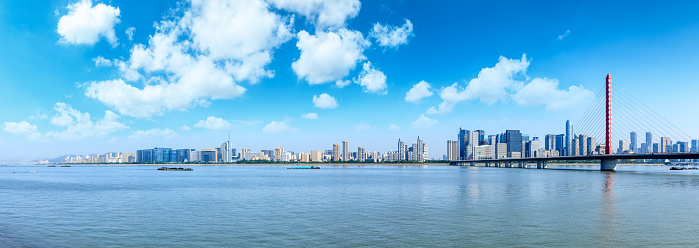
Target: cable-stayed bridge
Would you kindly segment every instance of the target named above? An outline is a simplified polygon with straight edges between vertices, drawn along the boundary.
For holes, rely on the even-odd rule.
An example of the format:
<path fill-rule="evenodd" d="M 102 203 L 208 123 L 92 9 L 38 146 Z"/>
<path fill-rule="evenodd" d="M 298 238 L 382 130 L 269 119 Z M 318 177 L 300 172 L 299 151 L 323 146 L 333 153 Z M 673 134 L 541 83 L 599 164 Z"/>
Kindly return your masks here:
<path fill-rule="evenodd" d="M 699 159 L 699 152 L 697 148 L 699 141 L 695 140 L 691 151 L 688 143 L 692 138 L 635 97 L 621 88 L 612 87 L 611 75 L 607 75 L 605 87 L 597 93 L 596 97 L 576 124 L 578 132 L 576 136 L 580 140 L 589 140 L 587 147 L 578 145 L 572 150 L 570 142 L 571 137 L 567 137 L 568 141 L 564 151 L 557 151 L 559 155 L 545 157 L 541 156 L 524 157 L 477 158 L 473 152 L 464 159 L 452 161 L 450 165 L 471 166 L 481 163 L 488 167 L 510 167 L 527 168 L 529 163 L 536 164 L 538 169 L 545 169 L 550 161 L 599 161 L 601 171 L 615 171 L 618 160 L 667 160 Z M 646 130 L 644 143 L 638 146 L 638 130 Z M 613 150 L 613 140 L 618 140 L 617 152 Z M 604 143 L 598 146 L 596 143 L 597 137 L 601 137 Z M 614 108 L 612 108 L 612 89 L 615 91 Z M 686 140 L 673 145 L 671 140 Z M 612 109 L 616 118 L 612 121 Z M 624 136 L 629 133 L 629 140 Z"/>

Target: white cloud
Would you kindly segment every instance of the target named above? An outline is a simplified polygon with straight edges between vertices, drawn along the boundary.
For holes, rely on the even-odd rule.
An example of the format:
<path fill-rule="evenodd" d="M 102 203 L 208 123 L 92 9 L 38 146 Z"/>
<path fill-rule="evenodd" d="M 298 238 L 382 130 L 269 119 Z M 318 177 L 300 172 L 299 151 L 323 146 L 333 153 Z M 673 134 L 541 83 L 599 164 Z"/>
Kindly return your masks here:
<path fill-rule="evenodd" d="M 399 130 L 400 128 L 401 127 L 395 124 L 390 124 L 389 129 L 390 130 Z"/>
<path fill-rule="evenodd" d="M 25 121 L 22 121 L 18 123 L 16 122 L 4 122 L 4 131 L 14 134 L 19 135 L 28 135 L 35 132 L 37 130 L 37 126 L 29 123 Z"/>
<path fill-rule="evenodd" d="M 564 90 L 558 89 L 558 79 L 536 78 L 530 80 L 526 75 L 526 70 L 530 63 L 524 54 L 521 60 L 501 57 L 495 67 L 482 69 L 477 78 L 472 79 L 464 90 L 456 83 L 441 90 L 440 95 L 443 101 L 439 106 L 428 109 L 427 114 L 450 113 L 452 109 L 458 102 L 475 99 L 479 99 L 486 104 L 491 104 L 500 100 L 512 99 L 517 105 L 527 106 L 545 105 L 546 110 L 553 111 L 558 111 L 572 108 L 592 98 L 593 93 L 581 86 L 572 86 Z M 521 76 L 521 81 L 515 78 Z"/>
<path fill-rule="evenodd" d="M 180 130 L 187 131 L 191 130 L 191 127 L 187 126 L 188 125 L 184 125 L 180 128 L 182 129 Z"/>
<path fill-rule="evenodd" d="M 387 94 L 387 90 L 386 77 L 384 73 L 371 67 L 371 64 L 368 60 L 363 66 L 363 70 L 355 81 L 363 87 L 363 91 L 366 92 L 382 94 Z"/>
<path fill-rule="evenodd" d="M 93 62 L 94 61 L 96 66 L 111 66 L 114 64 L 109 60 L 108 60 L 101 56 L 97 56 L 99 57 L 93 58 Z"/>
<path fill-rule="evenodd" d="M 305 31 L 300 31 L 297 36 L 298 38 L 297 46 L 301 53 L 299 59 L 292 63 L 292 68 L 300 79 L 305 79 L 310 84 L 320 84 L 330 82 L 336 82 L 349 75 L 350 71 L 355 68 L 358 62 L 367 59 L 362 53 L 366 47 L 370 46 L 370 42 L 364 38 L 360 32 L 348 30 L 343 28 L 336 31 L 317 31 L 315 35 L 311 35 Z"/>
<path fill-rule="evenodd" d="M 133 36 L 136 30 L 136 28 L 134 27 L 128 27 L 125 32 L 125 33 L 128 37 L 128 38 L 130 41 L 133 40 Z"/>
<path fill-rule="evenodd" d="M 358 0 L 269 0 L 275 7 L 297 13 L 302 15 L 320 29 L 328 27 L 342 27 L 346 25 L 346 21 L 351 18 L 356 17 L 361 7 L 361 2 Z"/>
<path fill-rule="evenodd" d="M 266 125 L 265 126 L 262 131 L 265 133 L 269 134 L 278 133 L 294 133 L 298 131 L 297 129 L 289 126 L 286 122 L 287 121 L 272 121 L 272 122 Z"/>
<path fill-rule="evenodd" d="M 420 82 L 414 85 L 413 86 L 406 94 L 405 99 L 406 101 L 411 102 L 417 103 L 418 102 L 423 98 L 432 96 L 434 93 L 430 90 L 431 86 L 430 84 L 424 81 L 420 81 Z"/>
<path fill-rule="evenodd" d="M 54 110 L 58 113 L 50 119 L 52 124 L 58 126 L 66 127 L 66 130 L 59 132 L 47 132 L 45 136 L 48 137 L 54 137 L 60 140 L 69 141 L 77 140 L 92 137 L 103 137 L 110 133 L 127 129 L 129 127 L 118 121 L 120 116 L 106 109 L 104 117 L 96 122 L 93 122 L 89 113 L 84 113 L 78 110 L 74 109 L 69 105 L 61 102 L 55 104 Z"/>
<path fill-rule="evenodd" d="M 125 61 L 114 60 L 114 65 L 121 71 L 122 79 L 94 82 L 89 83 L 86 88 L 86 96 L 99 100 L 123 114 L 138 117 L 148 117 L 162 114 L 166 111 L 178 110 L 183 111 L 196 106 L 207 106 L 212 100 L 237 98 L 245 93 L 246 89 L 237 83 L 244 80 L 254 84 L 262 78 L 273 77 L 274 72 L 265 68 L 271 61 L 273 51 L 283 43 L 292 38 L 292 20 L 269 11 L 269 5 L 261 0 L 222 1 L 208 1 L 192 0 L 191 7 L 178 11 L 183 15 L 156 23 L 156 33 L 151 35 L 147 45 L 137 44 L 132 47 L 129 59 Z"/>
<path fill-rule="evenodd" d="M 69 11 L 67 15 L 62 16 L 59 20 L 57 28 L 57 33 L 61 35 L 61 42 L 73 44 L 84 44 L 91 45 L 96 43 L 100 37 L 104 37 L 108 42 L 114 46 L 117 44 L 117 40 L 114 29 L 115 25 L 120 22 L 120 11 L 118 7 L 117 8 L 101 3 L 93 6 L 91 0 L 82 0 L 78 2 L 67 5 Z"/>
<path fill-rule="evenodd" d="M 567 89 L 562 90 L 558 88 L 559 83 L 557 79 L 539 78 L 535 78 L 515 94 L 513 96 L 513 100 L 518 104 L 524 106 L 528 106 L 545 105 L 545 109 L 551 111 L 558 111 L 575 108 L 580 103 L 594 98 L 593 93 L 581 86 L 571 86 Z"/>
<path fill-rule="evenodd" d="M 566 30 L 566 32 L 558 36 L 558 39 L 561 40 L 563 39 L 570 34 L 570 30 Z"/>
<path fill-rule="evenodd" d="M 130 139 L 139 139 L 154 138 L 158 137 L 163 138 L 170 138 L 176 135 L 176 134 L 173 130 L 169 129 L 165 128 L 167 129 L 158 129 L 142 130 L 138 130 L 134 132 L 130 135 L 129 136 Z"/>
<path fill-rule="evenodd" d="M 231 124 L 228 121 L 221 118 L 216 117 L 212 116 L 210 116 L 205 120 L 201 120 L 193 126 L 196 127 L 203 128 L 213 130 L 218 130 L 222 129 L 229 128 Z"/>
<path fill-rule="evenodd" d="M 519 75 L 525 76 L 526 70 L 530 63 L 524 54 L 521 59 L 509 59 L 501 56 L 497 64 L 493 67 L 484 68 L 479 72 L 478 77 L 470 80 L 465 88 L 462 88 L 456 83 L 441 90 L 440 95 L 443 101 L 438 108 L 432 107 L 426 112 L 429 114 L 446 113 L 450 113 L 454 105 L 459 102 L 468 100 L 477 99 L 486 104 L 492 104 L 498 101 L 507 99 L 508 94 L 508 90 L 516 89 L 524 83 L 515 79 Z"/>
<path fill-rule="evenodd" d="M 396 48 L 401 45 L 408 43 L 408 38 L 413 35 L 413 24 L 407 19 L 405 19 L 405 23 L 400 27 L 389 25 L 383 25 L 379 23 L 375 23 L 371 31 L 369 36 L 375 38 L 379 46 L 386 47 Z"/>
<path fill-rule="evenodd" d="M 314 106 L 323 109 L 333 109 L 338 107 L 337 101 L 336 101 L 334 97 L 331 96 L 326 93 L 324 93 L 319 96 L 314 94 L 313 99 Z"/>
<path fill-rule="evenodd" d="M 362 123 L 355 126 L 355 130 L 360 131 L 368 131 L 373 129 L 373 126 L 370 125 L 365 123 Z"/>
<path fill-rule="evenodd" d="M 412 122 L 411 123 L 413 129 L 427 129 L 431 127 L 436 124 L 437 124 L 437 120 L 433 119 L 431 119 L 423 114 L 422 115 Z"/>
<path fill-rule="evenodd" d="M 304 114 L 303 113 L 302 118 L 307 119 L 317 119 L 319 118 L 317 114 L 318 113 L 306 113 L 308 114 Z"/>

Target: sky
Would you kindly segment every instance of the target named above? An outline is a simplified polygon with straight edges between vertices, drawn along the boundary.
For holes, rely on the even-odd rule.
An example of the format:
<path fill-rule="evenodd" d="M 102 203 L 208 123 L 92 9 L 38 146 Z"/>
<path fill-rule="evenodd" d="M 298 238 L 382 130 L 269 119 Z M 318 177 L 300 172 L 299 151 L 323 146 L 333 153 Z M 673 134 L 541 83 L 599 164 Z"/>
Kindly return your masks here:
<path fill-rule="evenodd" d="M 614 85 L 640 100 L 691 137 L 698 137 L 696 93 L 699 89 L 699 19 L 696 15 L 699 2 L 673 1 L 646 3 L 635 1 L 389 1 L 330 0 L 146 1 L 117 0 L 107 1 L 72 0 L 46 1 L 0 1 L 0 149 L 0 161 L 48 159 L 68 154 L 98 154 L 158 147 L 201 149 L 219 147 L 230 136 L 233 147 L 257 150 L 282 147 L 289 151 L 302 152 L 332 149 L 332 144 L 347 140 L 352 151 L 361 145 L 367 151 L 396 151 L 398 138 L 410 144 L 420 137 L 428 146 L 430 157 L 441 158 L 446 152 L 447 139 L 456 140 L 459 127 L 494 134 L 515 128 L 532 137 L 564 133 L 566 119 L 576 125 L 603 86 L 605 76 L 611 73 Z"/>

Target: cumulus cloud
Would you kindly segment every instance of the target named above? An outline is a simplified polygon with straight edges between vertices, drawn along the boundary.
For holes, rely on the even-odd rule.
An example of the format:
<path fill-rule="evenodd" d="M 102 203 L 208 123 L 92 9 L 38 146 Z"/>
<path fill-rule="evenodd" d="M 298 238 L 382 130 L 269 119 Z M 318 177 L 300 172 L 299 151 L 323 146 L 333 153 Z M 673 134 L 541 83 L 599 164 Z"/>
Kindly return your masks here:
<path fill-rule="evenodd" d="M 413 24 L 407 19 L 405 19 L 405 24 L 399 27 L 390 25 L 383 25 L 379 23 L 375 23 L 371 31 L 369 36 L 375 39 L 380 46 L 385 47 L 397 48 L 399 46 L 403 44 L 407 44 L 409 37 L 413 36 Z"/>
<path fill-rule="evenodd" d="M 37 130 L 37 126 L 29 123 L 25 121 L 20 121 L 22 122 L 4 122 L 4 131 L 14 134 L 19 135 L 28 135 L 35 132 Z"/>
<path fill-rule="evenodd" d="M 430 90 L 431 86 L 430 84 L 424 81 L 420 81 L 420 82 L 416 84 L 406 93 L 405 100 L 409 102 L 413 102 L 415 103 L 419 102 L 422 98 L 428 97 L 433 95 L 434 93 Z"/>
<path fill-rule="evenodd" d="M 297 129 L 290 126 L 285 122 L 287 121 L 272 121 L 272 122 L 266 125 L 265 126 L 262 131 L 265 133 L 269 134 L 280 133 L 294 133 L 298 131 Z"/>
<path fill-rule="evenodd" d="M 231 124 L 226 120 L 214 116 L 210 116 L 205 120 L 201 120 L 193 126 L 196 127 L 203 128 L 213 130 L 218 130 L 222 129 L 229 128 Z"/>
<path fill-rule="evenodd" d="M 386 77 L 384 73 L 372 67 L 370 61 L 364 63 L 362 71 L 358 77 L 355 82 L 359 84 L 363 87 L 363 91 L 366 92 L 382 94 L 387 94 L 387 90 Z"/>
<path fill-rule="evenodd" d="M 100 37 L 105 38 L 108 42 L 114 46 L 117 44 L 117 40 L 114 29 L 115 25 L 120 22 L 120 11 L 118 7 L 116 8 L 102 3 L 93 5 L 91 0 L 81 0 L 81 1 L 69 4 L 66 8 L 70 11 L 59 19 L 57 28 L 57 32 L 61 37 L 60 41 L 64 43 L 75 44 L 77 45 L 82 44 L 91 45 L 97 43 Z"/>
<path fill-rule="evenodd" d="M 130 41 L 133 40 L 133 36 L 136 30 L 136 28 L 134 27 L 128 27 L 125 31 L 125 33 Z"/>
<path fill-rule="evenodd" d="M 323 29 L 329 27 L 342 27 L 346 25 L 346 21 L 351 18 L 356 17 L 361 7 L 361 4 L 359 0 L 269 0 L 275 7 L 300 14 L 320 29 Z"/>
<path fill-rule="evenodd" d="M 314 106 L 323 109 L 333 109 L 338 107 L 337 101 L 336 101 L 334 97 L 331 96 L 326 93 L 324 93 L 319 96 L 314 94 L 313 99 Z"/>
<path fill-rule="evenodd" d="M 108 60 L 101 56 L 99 56 L 93 59 L 93 62 L 94 60 L 96 66 L 111 66 L 114 64 L 109 60 Z"/>
<path fill-rule="evenodd" d="M 307 113 L 302 115 L 302 118 L 307 119 L 317 119 L 319 118 L 317 114 L 318 113 Z"/>
<path fill-rule="evenodd" d="M 436 124 L 437 124 L 437 120 L 433 119 L 431 119 L 423 114 L 422 115 L 412 122 L 411 123 L 413 129 L 427 129 L 431 127 Z"/>
<path fill-rule="evenodd" d="M 268 4 L 261 0 L 246 0 L 234 1 L 216 0 L 208 1 L 192 0 L 191 5 L 181 10 L 181 15 L 156 23 L 156 33 L 151 35 L 147 45 L 137 44 L 132 47 L 128 60 L 115 60 L 114 65 L 120 70 L 122 78 L 113 80 L 90 82 L 86 88 L 86 96 L 100 100 L 123 114 L 138 117 L 148 117 L 162 114 L 167 111 L 177 110 L 182 111 L 197 106 L 207 106 L 212 100 L 237 98 L 247 90 L 237 83 L 244 81 L 255 83 L 262 78 L 273 77 L 274 72 L 265 68 L 271 61 L 273 51 L 285 42 L 293 37 L 291 18 L 285 17 L 270 11 Z"/>
<path fill-rule="evenodd" d="M 594 98 L 593 93 L 580 85 L 578 86 L 571 86 L 567 89 L 562 90 L 558 88 L 559 82 L 557 79 L 540 78 L 535 78 L 515 94 L 513 96 L 513 100 L 518 104 L 524 106 L 531 106 L 544 105 L 546 110 L 553 111 L 559 111 L 573 108 L 581 103 Z"/>
<path fill-rule="evenodd" d="M 95 122 L 93 122 L 89 113 L 84 113 L 78 110 L 72 108 L 69 104 L 59 102 L 55 104 L 54 110 L 58 113 L 51 118 L 51 124 L 58 126 L 65 127 L 66 130 L 59 132 L 48 132 L 44 135 L 47 137 L 54 137 L 60 140 L 69 141 L 78 140 L 90 137 L 103 137 L 110 133 L 127 129 L 129 128 L 119 121 L 120 116 L 111 111 L 106 110 L 103 118 Z"/>
<path fill-rule="evenodd" d="M 440 96 L 443 101 L 439 106 L 428 109 L 427 114 L 450 113 L 452 109 L 458 102 L 476 99 L 480 99 L 482 103 L 491 104 L 501 100 L 512 100 L 519 105 L 526 106 L 545 105 L 546 110 L 557 111 L 571 108 L 593 97 L 593 93 L 581 86 L 572 86 L 565 90 L 558 89 L 558 79 L 539 78 L 529 79 L 525 73 L 530 63 L 524 54 L 521 59 L 508 59 L 504 57 L 500 57 L 499 61 L 494 67 L 482 69 L 477 78 L 471 79 L 465 89 L 456 84 L 441 89 Z"/>
<path fill-rule="evenodd" d="M 305 31 L 300 31 L 297 36 L 298 39 L 297 46 L 301 53 L 299 59 L 292 63 L 292 68 L 300 79 L 304 79 L 310 84 L 320 84 L 330 82 L 336 82 L 349 75 L 350 71 L 355 68 L 358 62 L 366 59 L 362 52 L 371 44 L 363 36 L 360 32 L 349 30 L 343 28 L 336 31 L 317 31 L 315 35 L 311 35 Z"/>
<path fill-rule="evenodd" d="M 191 130 L 191 127 L 187 126 L 188 125 L 184 125 L 180 128 L 182 129 L 180 130 L 187 131 Z"/>
<path fill-rule="evenodd" d="M 176 135 L 176 134 L 173 130 L 169 129 L 165 128 L 167 129 L 160 129 L 140 130 L 134 131 L 131 135 L 127 136 L 131 139 L 137 139 L 158 138 L 170 138 Z"/>

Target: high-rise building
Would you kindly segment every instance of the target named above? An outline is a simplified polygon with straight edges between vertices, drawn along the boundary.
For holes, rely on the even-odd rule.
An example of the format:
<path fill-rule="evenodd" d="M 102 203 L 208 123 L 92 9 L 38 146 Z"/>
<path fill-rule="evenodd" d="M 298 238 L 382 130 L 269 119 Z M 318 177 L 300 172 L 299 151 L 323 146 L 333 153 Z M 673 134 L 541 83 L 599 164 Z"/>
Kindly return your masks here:
<path fill-rule="evenodd" d="M 447 145 L 447 159 L 451 161 L 459 160 L 459 148 L 458 141 L 456 141 L 448 140 Z"/>
<path fill-rule="evenodd" d="M 399 139 L 398 144 L 398 150 L 397 152 L 398 158 L 396 161 L 406 160 L 406 150 L 404 142 Z"/>
<path fill-rule="evenodd" d="M 696 152 L 699 151 L 699 140 L 695 139 L 691 140 L 691 150 L 692 152 Z"/>
<path fill-rule="evenodd" d="M 573 134 L 573 129 L 572 125 L 568 119 L 566 122 L 566 144 L 565 142 L 566 151 L 564 155 L 568 156 L 572 156 L 573 155 L 572 150 L 572 140 L 574 135 Z"/>
<path fill-rule="evenodd" d="M 476 139 L 472 144 L 475 146 L 484 145 L 488 144 L 486 142 L 485 136 L 485 134 L 484 130 L 476 130 Z"/>
<path fill-rule="evenodd" d="M 571 151 L 570 156 L 579 156 L 579 147 L 580 145 L 579 138 L 575 137 L 577 138 L 572 139 L 571 146 L 569 147 L 570 153 Z"/>
<path fill-rule="evenodd" d="M 496 143 L 494 147 L 495 147 L 495 150 L 494 155 L 496 159 L 500 159 L 505 158 L 508 156 L 507 151 L 507 143 Z"/>
<path fill-rule="evenodd" d="M 586 143 L 587 155 L 594 155 L 597 146 L 596 139 L 595 137 L 588 137 Z"/>
<path fill-rule="evenodd" d="M 581 156 L 586 156 L 588 155 L 587 150 L 587 146 L 588 136 L 584 134 L 580 134 L 579 137 L 579 150 L 578 154 Z"/>
<path fill-rule="evenodd" d="M 629 150 L 635 153 L 636 151 L 637 153 L 637 146 L 638 148 L 637 139 L 637 133 L 635 132 L 630 132 L 630 141 L 629 146 L 630 144 Z"/>
<path fill-rule="evenodd" d="M 689 142 L 685 142 L 679 141 L 677 143 L 678 148 L 676 152 L 680 152 L 684 153 L 685 152 L 689 152 Z"/>
<path fill-rule="evenodd" d="M 514 152 L 519 152 L 521 156 L 521 154 L 523 150 L 522 147 L 522 135 L 519 130 L 506 130 L 506 134 L 505 132 L 506 137 L 507 149 L 508 157 L 512 157 L 509 155 Z"/>
<path fill-rule="evenodd" d="M 418 138 L 420 137 L 418 135 L 417 142 L 417 161 L 419 162 L 423 162 L 426 160 L 425 153 L 425 146 L 422 139 Z"/>
<path fill-rule="evenodd" d="M 333 144 L 332 156 L 332 160 L 335 161 L 340 161 L 339 146 L 339 144 Z"/>
<path fill-rule="evenodd" d="M 628 142 L 625 140 L 619 140 L 619 146 L 617 152 L 619 154 L 621 154 L 628 150 Z"/>
<path fill-rule="evenodd" d="M 362 162 L 366 159 L 365 156 L 365 152 L 363 147 L 358 147 L 357 155 L 357 159 L 355 160 Z"/>
<path fill-rule="evenodd" d="M 284 148 L 282 147 L 277 147 L 276 149 L 275 147 L 274 155 L 275 161 L 282 161 L 282 155 L 284 152 Z"/>
<path fill-rule="evenodd" d="M 270 161 L 275 159 L 275 151 L 273 150 L 261 150 L 260 154 L 261 153 L 263 154 L 268 158 L 266 159 L 270 160 Z M 259 156 L 260 158 L 264 158 L 263 156 Z"/>
<path fill-rule="evenodd" d="M 659 153 L 660 149 L 659 148 L 659 144 L 657 143 L 653 143 L 653 151 L 651 152 L 655 153 Z"/>
<path fill-rule="evenodd" d="M 466 158 L 467 160 L 471 160 L 475 159 L 475 147 L 478 146 L 479 140 L 478 135 L 479 137 L 479 135 L 477 131 L 466 131 Z"/>
<path fill-rule="evenodd" d="M 315 151 L 311 151 L 311 155 L 310 160 L 313 162 L 321 162 L 323 161 L 322 156 L 323 155 L 321 151 L 317 151 L 317 150 Z"/>
<path fill-rule="evenodd" d="M 458 135 L 459 147 L 459 156 L 461 160 L 466 160 L 467 154 L 467 146 L 466 133 L 469 132 L 461 127 Z"/>
<path fill-rule="evenodd" d="M 651 153 L 652 152 L 653 146 L 652 133 L 650 132 L 646 132 L 646 141 L 647 151 L 644 152 L 649 153 Z"/>
<path fill-rule="evenodd" d="M 345 161 L 349 161 L 349 151 L 348 144 L 347 140 L 343 140 L 345 141 L 342 141 L 342 160 Z"/>
<path fill-rule="evenodd" d="M 545 145 L 544 149 L 547 150 L 553 150 L 557 149 L 555 147 L 556 135 L 552 134 L 549 134 L 545 135 Z"/>
<path fill-rule="evenodd" d="M 555 136 L 555 150 L 559 151 L 558 152 L 558 156 L 563 156 L 565 152 L 564 150 L 565 146 L 565 142 L 566 138 L 565 134 L 559 134 Z"/>
<path fill-rule="evenodd" d="M 660 153 L 664 153 L 671 152 L 672 150 L 672 143 L 670 138 L 668 137 L 661 137 L 660 140 Z"/>
<path fill-rule="evenodd" d="M 251 149 L 248 149 L 244 148 L 242 149 L 241 150 L 240 155 L 240 159 L 244 160 L 247 159 L 248 155 L 249 154 L 251 153 Z"/>
<path fill-rule="evenodd" d="M 492 145 L 493 147 L 497 142 L 498 144 L 497 136 L 498 135 L 489 135 L 488 138 L 488 145 Z"/>

